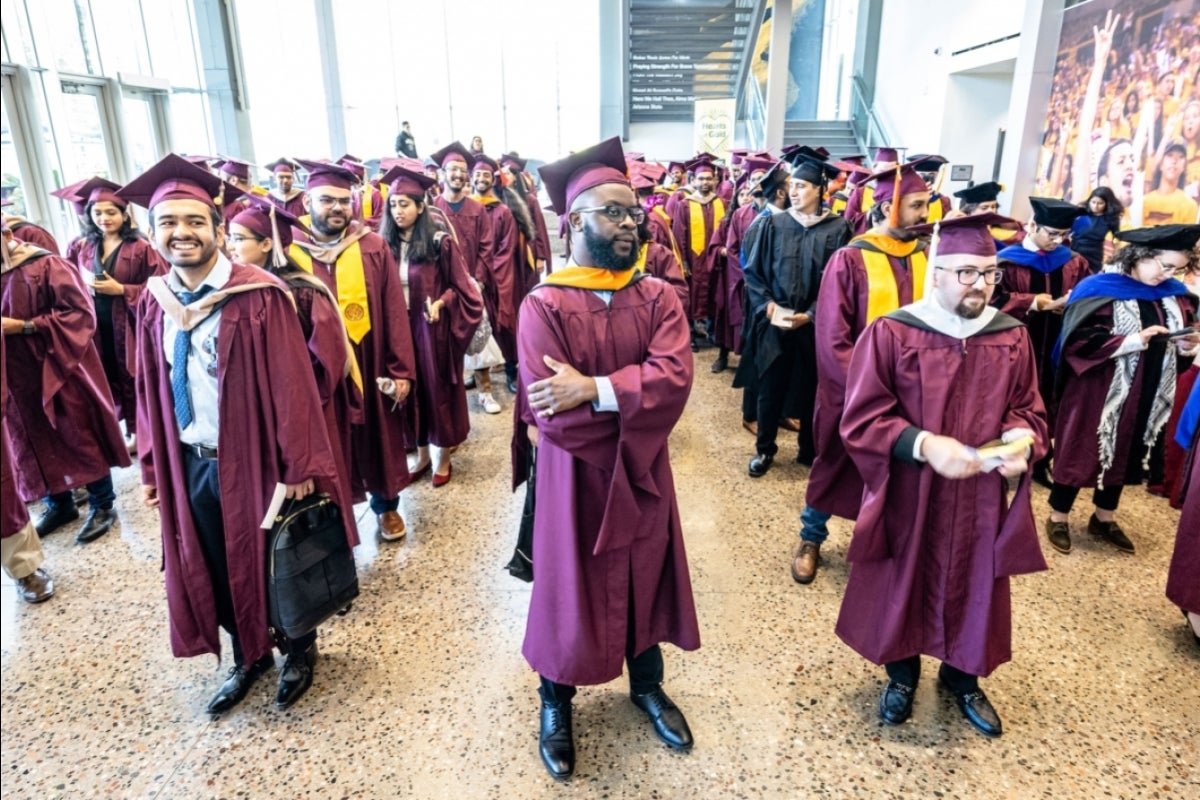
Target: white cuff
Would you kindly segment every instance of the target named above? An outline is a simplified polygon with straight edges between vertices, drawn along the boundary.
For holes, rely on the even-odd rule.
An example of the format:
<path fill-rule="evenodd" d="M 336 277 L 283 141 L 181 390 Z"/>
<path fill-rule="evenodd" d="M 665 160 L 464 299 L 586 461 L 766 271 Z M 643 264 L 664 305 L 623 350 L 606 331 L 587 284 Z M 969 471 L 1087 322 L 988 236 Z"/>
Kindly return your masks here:
<path fill-rule="evenodd" d="M 913 451 L 913 459 L 922 463 L 926 462 L 926 460 L 921 453 L 921 447 L 925 439 L 932 435 L 929 431 L 922 430 L 916 437 L 914 440 Z"/>
<path fill-rule="evenodd" d="M 1146 346 L 1142 341 L 1139 333 L 1134 333 L 1126 336 L 1124 340 L 1115 353 L 1113 353 L 1112 358 L 1116 358 L 1131 353 L 1145 350 Z"/>
<path fill-rule="evenodd" d="M 594 377 L 598 397 L 592 404 L 594 410 L 598 412 L 619 412 L 619 407 L 615 393 L 610 378 L 606 376 Z"/>

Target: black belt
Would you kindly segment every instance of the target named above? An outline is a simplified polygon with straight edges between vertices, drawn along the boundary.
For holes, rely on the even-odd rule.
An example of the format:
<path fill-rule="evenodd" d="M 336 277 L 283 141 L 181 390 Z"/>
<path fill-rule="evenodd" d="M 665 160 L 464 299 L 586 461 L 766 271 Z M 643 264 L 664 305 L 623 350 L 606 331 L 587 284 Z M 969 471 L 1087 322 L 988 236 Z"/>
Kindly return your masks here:
<path fill-rule="evenodd" d="M 203 445 L 195 444 L 181 443 L 185 453 L 189 454 L 199 459 L 206 460 L 216 460 L 218 452 L 216 448 L 208 447 Z"/>

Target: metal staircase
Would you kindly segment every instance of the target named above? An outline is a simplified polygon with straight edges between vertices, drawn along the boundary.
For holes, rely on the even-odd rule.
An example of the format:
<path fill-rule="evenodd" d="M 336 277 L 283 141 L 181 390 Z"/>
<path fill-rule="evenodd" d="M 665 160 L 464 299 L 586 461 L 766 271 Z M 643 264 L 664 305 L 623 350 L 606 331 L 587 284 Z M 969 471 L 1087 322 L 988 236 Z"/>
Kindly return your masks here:
<path fill-rule="evenodd" d="M 784 132 L 784 144 L 798 143 L 814 147 L 822 146 L 829 150 L 833 158 L 837 158 L 862 153 L 858 139 L 849 120 L 823 121 L 819 120 L 785 121 Z"/>

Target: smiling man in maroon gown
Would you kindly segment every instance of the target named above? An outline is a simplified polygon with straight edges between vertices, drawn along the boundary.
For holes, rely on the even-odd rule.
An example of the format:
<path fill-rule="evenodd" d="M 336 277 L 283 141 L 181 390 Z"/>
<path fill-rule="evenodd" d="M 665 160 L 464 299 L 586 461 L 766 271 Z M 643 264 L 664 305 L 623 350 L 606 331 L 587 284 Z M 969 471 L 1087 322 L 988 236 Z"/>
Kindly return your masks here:
<path fill-rule="evenodd" d="M 266 534 L 260 526 L 279 483 L 285 486 L 287 498 L 301 499 L 314 491 L 328 493 L 342 509 L 348 543 L 356 541 L 349 501 L 342 490 L 301 325 L 284 283 L 259 268 L 231 262 L 220 251 L 224 233 L 215 199 L 237 191 L 172 153 L 122 189 L 119 196 L 149 209 L 155 244 L 172 267 L 166 276 L 152 278 L 138 301 L 136 370 L 139 436 L 144 503 L 160 511 L 171 647 L 177 658 L 220 653 L 219 627 L 230 633 L 234 666 L 207 708 L 211 714 L 230 710 L 245 697 L 254 681 L 274 665 L 267 603 Z M 291 706 L 311 685 L 316 654 L 315 631 L 289 642 L 275 702 L 280 709 Z"/>
<path fill-rule="evenodd" d="M 700 642 L 666 440 L 688 401 L 693 375 L 686 315 L 673 287 L 636 269 L 638 246 L 637 223 L 645 217 L 627 180 L 619 139 L 613 138 L 539 170 L 556 211 L 566 217 L 574 260 L 532 292 L 522 305 L 519 328 L 519 428 L 528 424 L 539 440 L 533 554 L 536 569 L 523 652 L 541 678 L 542 711 L 539 750 L 547 770 L 556 780 L 571 776 L 575 764 L 570 705 L 577 685 L 604 683 L 620 677 L 624 662 L 629 668 L 632 701 L 649 716 L 660 739 L 676 750 L 689 750 L 693 739 L 684 716 L 663 691 L 662 641 L 693 651 Z"/>
<path fill-rule="evenodd" d="M 847 558 L 851 567 L 836 631 L 847 644 L 873 663 L 885 665 L 889 679 L 880 701 L 880 716 L 887 724 L 901 724 L 910 716 L 923 653 L 942 660 L 938 681 L 952 693 L 965 718 L 984 735 L 1000 736 L 1002 723 L 977 681 L 1011 658 L 1010 576 L 1045 569 L 1029 501 L 1030 477 L 1022 476 L 1016 495 L 1009 499 L 1006 477 L 1020 475 L 1047 450 L 1048 432 L 1029 335 L 1020 322 L 987 305 L 1000 276 L 987 214 L 944 221 L 934 244 L 932 287 L 926 297 L 872 322 L 853 349 L 840 432 L 866 487 Z M 1013 445 L 1010 452 L 990 458 L 975 448 L 1002 440 Z"/>

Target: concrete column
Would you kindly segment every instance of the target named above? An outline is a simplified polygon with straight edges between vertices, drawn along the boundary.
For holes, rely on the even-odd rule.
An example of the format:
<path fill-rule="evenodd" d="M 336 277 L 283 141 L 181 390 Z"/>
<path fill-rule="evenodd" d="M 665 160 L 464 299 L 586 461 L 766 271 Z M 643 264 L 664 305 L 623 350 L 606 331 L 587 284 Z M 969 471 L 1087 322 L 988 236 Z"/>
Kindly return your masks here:
<path fill-rule="evenodd" d="M 791 3 L 786 1 L 772 3 L 771 28 L 769 46 L 767 93 L 765 100 L 765 148 L 777 150 L 784 144 L 784 129 L 786 116 L 792 20 Z"/>
<path fill-rule="evenodd" d="M 326 116 L 329 133 L 331 157 L 335 158 L 347 151 L 347 139 L 338 61 L 334 17 L 331 0 L 314 0 L 315 4 L 319 51 L 320 51 L 326 103 Z"/>
<path fill-rule="evenodd" d="M 255 157 L 245 89 L 240 72 L 240 48 L 232 6 L 225 0 L 195 0 L 194 7 L 203 76 L 212 121 L 215 147 L 218 153 L 253 161 Z"/>
<path fill-rule="evenodd" d="M 1065 3 L 1064 0 L 1044 0 L 1044 2 L 1027 2 L 1022 26 L 1009 106 L 1008 127 L 1001 160 L 1000 179 L 1006 190 L 1001 196 L 1001 210 L 1020 220 L 1026 220 L 1032 210 L 1027 199 L 1033 190 L 1042 132 L 1045 125 Z"/>

